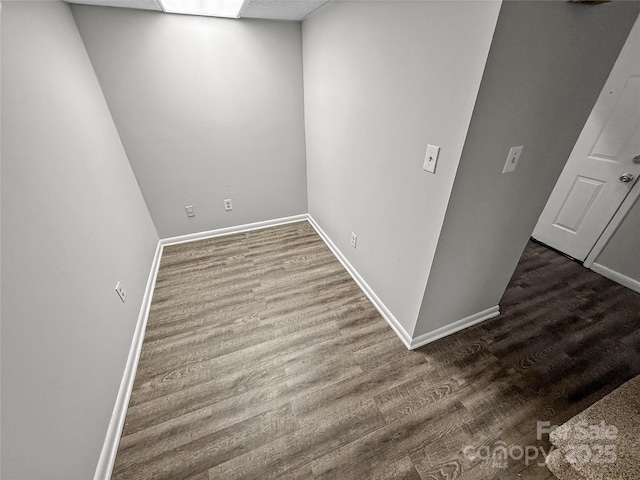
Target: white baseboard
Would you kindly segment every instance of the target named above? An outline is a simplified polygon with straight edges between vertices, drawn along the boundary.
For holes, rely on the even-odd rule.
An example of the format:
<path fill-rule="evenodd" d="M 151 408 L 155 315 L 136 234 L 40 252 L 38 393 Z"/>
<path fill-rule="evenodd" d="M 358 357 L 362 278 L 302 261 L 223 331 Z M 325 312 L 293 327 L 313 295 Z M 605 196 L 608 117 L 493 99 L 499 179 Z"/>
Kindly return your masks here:
<path fill-rule="evenodd" d="M 441 327 L 435 330 L 418 336 L 413 338 L 410 343 L 410 348 L 413 349 L 417 348 L 446 336 L 454 333 L 481 322 L 488 319 L 493 318 L 499 315 L 499 306 L 495 306 Z"/>
<path fill-rule="evenodd" d="M 308 218 L 310 223 L 352 277 L 357 284 L 365 294 L 408 349 L 412 350 L 476 324 L 499 315 L 499 306 L 495 306 L 439 328 L 431 332 L 426 333 L 413 338 L 404 328 L 367 283 L 350 263 L 338 248 L 312 217 L 309 214 Z"/>
<path fill-rule="evenodd" d="M 126 414 L 132 391 L 137 367 L 143 342 L 152 298 L 164 246 L 190 242 L 214 237 L 255 230 L 307 220 L 308 214 L 294 216 L 208 231 L 163 239 L 159 240 L 153 260 L 140 311 L 124 371 L 110 422 L 94 476 L 94 480 L 109 480 L 111 477 L 117 451 L 125 420 Z"/>
<path fill-rule="evenodd" d="M 363 292 L 372 303 L 402 341 L 408 349 L 416 348 L 411 346 L 411 337 L 409 334 L 361 276 L 327 235 L 312 217 L 308 215 L 309 222 L 354 280 Z"/>
<path fill-rule="evenodd" d="M 159 243 L 163 246 L 179 244 L 217 237 L 267 228 L 275 226 L 304 221 L 308 219 L 308 214 L 301 214 L 293 216 L 257 222 L 207 231 L 161 239 Z"/>
<path fill-rule="evenodd" d="M 171 245 L 266 228 L 274 226 L 303 221 L 309 222 L 357 284 L 408 349 L 414 349 L 475 324 L 498 315 L 500 310 L 496 306 L 412 339 L 409 334 L 332 241 L 309 214 L 303 214 L 294 216 L 197 233 L 163 239 L 158 242 L 130 349 L 127 361 L 105 440 L 94 476 L 94 480 L 110 480 L 132 390 L 145 332 L 152 298 L 164 246 Z"/>
<path fill-rule="evenodd" d="M 143 341 L 155 284 L 162 254 L 162 245 L 158 242 L 143 298 L 141 307 L 121 382 L 103 446 L 94 476 L 94 480 L 109 480 L 111 477 L 117 451 L 125 420 L 127 410 L 132 390 Z"/>
<path fill-rule="evenodd" d="M 602 265 L 594 262 L 590 268 L 595 272 L 605 277 L 630 289 L 636 292 L 640 292 L 640 281 L 638 281 Z"/>

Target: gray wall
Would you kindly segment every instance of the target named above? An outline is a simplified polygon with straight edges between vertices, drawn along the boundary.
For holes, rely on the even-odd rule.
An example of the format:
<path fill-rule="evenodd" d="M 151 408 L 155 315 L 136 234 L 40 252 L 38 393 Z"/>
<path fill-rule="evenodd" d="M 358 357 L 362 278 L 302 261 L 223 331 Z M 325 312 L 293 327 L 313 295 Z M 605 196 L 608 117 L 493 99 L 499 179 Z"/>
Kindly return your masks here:
<path fill-rule="evenodd" d="M 2 189 L 1 187 L 2 183 L 1 179 L 2 163 L 1 159 L 2 155 L 2 150 L 0 146 L 0 479 L 2 475 L 2 440 L 1 436 L 2 416 L 2 369 L 1 365 L 2 353 L 2 338 L 1 334 L 2 328 L 2 307 L 1 309 L 2 301 L 2 254 L 1 256 L 2 248 L 2 227 L 1 216 L 2 194 Z M 2 3 L 0 0 L 0 57 L 1 55 L 2 21 L 1 23 L 2 13 Z M 0 77 L 0 92 L 2 91 L 2 87 L 1 74 Z M 0 133 L 2 130 L 1 123 L 1 113 L 0 115 Z M 0 93 L 0 112 L 1 112 L 1 95 Z M 1 65 L 0 70 L 1 72 Z"/>
<path fill-rule="evenodd" d="M 220 19 L 101 7 L 73 6 L 72 10 L 138 182 L 161 238 L 288 216 L 307 212 L 301 41 L 300 23 Z M 234 211 L 225 212 L 222 205 L 225 198 L 233 199 Z M 196 216 L 188 219 L 183 208 L 187 205 L 195 206 Z"/>
<path fill-rule="evenodd" d="M 632 279 L 640 282 L 640 196 L 625 217 L 623 221 L 596 260 L 597 263 Z M 637 184 L 634 188 L 640 188 Z"/>
<path fill-rule="evenodd" d="M 158 239 L 68 6 L 61 2 L 3 2 L 1 31 L 2 78 L 1 194 L 2 220 L 2 426 L 2 477 L 6 479 L 45 479 L 84 480 L 92 478 L 118 391 Z M 120 279 L 130 296 L 123 305 L 113 288 Z"/>
<path fill-rule="evenodd" d="M 336 2 L 303 22 L 303 39 L 309 212 L 409 333 L 413 329 L 475 100 L 500 6 L 498 2 L 401 2 Z M 442 146 L 435 176 L 422 170 L 427 143 Z M 350 246 L 350 232 L 358 234 L 357 250 Z"/>
<path fill-rule="evenodd" d="M 425 333 L 498 304 L 537 220 L 640 10 L 640 2 L 614 2 L 593 6 L 564 2 L 512 1 L 503 3 L 452 193 L 420 312 L 415 334 Z M 510 146 L 524 145 L 517 170 L 510 174 L 501 174 Z"/>

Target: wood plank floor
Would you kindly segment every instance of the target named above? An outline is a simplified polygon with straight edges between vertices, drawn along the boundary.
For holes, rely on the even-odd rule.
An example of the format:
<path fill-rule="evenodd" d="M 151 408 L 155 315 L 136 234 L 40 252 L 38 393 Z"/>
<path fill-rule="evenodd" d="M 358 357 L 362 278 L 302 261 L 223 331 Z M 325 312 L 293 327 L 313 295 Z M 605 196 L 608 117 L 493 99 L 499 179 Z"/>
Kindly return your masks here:
<path fill-rule="evenodd" d="M 506 445 L 518 458 L 518 447 L 550 448 L 547 436 L 537 439 L 536 421 L 560 424 L 640 372 L 640 296 L 535 243 L 530 243 L 501 302 L 501 316 L 412 351 L 407 350 L 307 222 L 299 223 L 169 247 L 164 249 L 136 378 L 112 479 L 235 479 L 551 479 L 546 467 L 525 458 L 487 459 L 487 455 Z"/>

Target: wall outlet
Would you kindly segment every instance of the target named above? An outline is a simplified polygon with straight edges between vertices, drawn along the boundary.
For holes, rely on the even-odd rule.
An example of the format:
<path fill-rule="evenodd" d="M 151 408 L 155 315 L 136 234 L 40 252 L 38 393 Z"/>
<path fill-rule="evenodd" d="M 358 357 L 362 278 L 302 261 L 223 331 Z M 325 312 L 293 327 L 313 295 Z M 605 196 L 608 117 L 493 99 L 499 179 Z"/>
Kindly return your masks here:
<path fill-rule="evenodd" d="M 518 162 L 522 151 L 524 146 L 518 146 L 516 147 L 512 147 L 510 150 L 504 167 L 502 173 L 506 173 L 513 172 L 516 168 Z"/>
<path fill-rule="evenodd" d="M 222 202 L 224 202 L 224 210 L 226 211 L 230 211 L 233 209 L 232 204 L 232 200 L 230 199 L 226 199 Z"/>
<path fill-rule="evenodd" d="M 440 148 L 439 146 L 428 145 L 426 150 L 424 162 L 423 169 L 431 173 L 435 174 L 435 170 Z"/>
<path fill-rule="evenodd" d="M 351 246 L 355 249 L 357 246 L 357 236 L 356 234 L 352 232 L 351 235 Z"/>
<path fill-rule="evenodd" d="M 194 217 L 195 215 L 194 207 L 192 206 L 185 206 L 185 210 L 188 217 Z"/>
<path fill-rule="evenodd" d="M 118 281 L 115 288 L 116 292 L 122 301 L 124 303 L 126 299 L 127 295 L 123 287 L 119 281 Z"/>

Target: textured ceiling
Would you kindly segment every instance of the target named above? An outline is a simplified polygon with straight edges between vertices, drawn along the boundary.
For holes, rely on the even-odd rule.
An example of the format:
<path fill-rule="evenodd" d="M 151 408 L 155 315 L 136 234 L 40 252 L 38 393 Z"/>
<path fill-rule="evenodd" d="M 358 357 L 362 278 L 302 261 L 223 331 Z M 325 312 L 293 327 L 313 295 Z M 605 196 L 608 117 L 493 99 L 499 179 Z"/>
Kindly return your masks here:
<path fill-rule="evenodd" d="M 247 0 L 241 12 L 241 18 L 252 18 L 281 20 L 300 21 L 307 17 L 328 3 L 330 0 Z M 65 0 L 66 2 L 75 4 L 94 5 L 151 10 L 162 11 L 162 7 L 157 0 Z"/>
<path fill-rule="evenodd" d="M 273 19 L 298 21 L 302 20 L 329 2 L 326 0 L 249 0 L 245 5 L 241 13 L 241 17 L 246 18 L 252 18 Z"/>
<path fill-rule="evenodd" d="M 153 10 L 162 11 L 162 8 L 157 0 L 64 0 L 68 3 L 90 5 L 94 5 L 115 7 L 130 8 L 148 10 Z"/>

